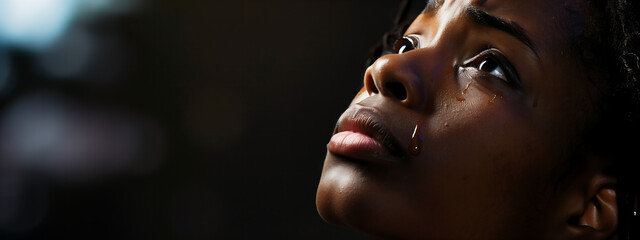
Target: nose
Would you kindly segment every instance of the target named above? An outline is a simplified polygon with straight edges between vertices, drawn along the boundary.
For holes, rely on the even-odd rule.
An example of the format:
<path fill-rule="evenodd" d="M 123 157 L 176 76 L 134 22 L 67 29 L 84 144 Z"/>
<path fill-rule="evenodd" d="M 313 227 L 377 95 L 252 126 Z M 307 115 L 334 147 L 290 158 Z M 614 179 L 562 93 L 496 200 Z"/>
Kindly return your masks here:
<path fill-rule="evenodd" d="M 428 85 L 420 74 L 418 65 L 415 60 L 407 54 L 393 54 L 384 56 L 380 58 L 372 65 L 368 68 L 365 74 L 364 85 L 370 95 L 379 94 L 393 101 L 396 101 L 410 108 L 422 108 L 427 104 L 428 90 L 425 85 Z"/>

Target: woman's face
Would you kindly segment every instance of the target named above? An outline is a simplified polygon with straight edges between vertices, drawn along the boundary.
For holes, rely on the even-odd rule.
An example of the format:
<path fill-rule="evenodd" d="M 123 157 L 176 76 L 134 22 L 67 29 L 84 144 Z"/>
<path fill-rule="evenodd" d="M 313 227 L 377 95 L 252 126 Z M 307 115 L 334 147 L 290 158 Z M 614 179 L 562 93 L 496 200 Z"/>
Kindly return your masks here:
<path fill-rule="evenodd" d="M 570 49 L 574 38 L 579 37 L 583 20 L 583 5 L 580 1 L 478 0 L 446 0 L 439 3 L 430 3 L 425 12 L 417 17 L 395 49 L 400 53 L 383 56 L 367 69 L 364 79 L 364 86 L 339 120 L 334 134 L 330 141 L 317 196 L 318 211 L 327 221 L 359 230 L 376 236 L 398 238 L 515 239 L 519 233 L 536 239 L 555 234 L 567 220 L 556 216 L 554 209 L 561 208 L 563 194 L 556 189 L 569 158 L 578 154 L 583 132 L 593 118 L 596 91 L 579 59 Z"/>

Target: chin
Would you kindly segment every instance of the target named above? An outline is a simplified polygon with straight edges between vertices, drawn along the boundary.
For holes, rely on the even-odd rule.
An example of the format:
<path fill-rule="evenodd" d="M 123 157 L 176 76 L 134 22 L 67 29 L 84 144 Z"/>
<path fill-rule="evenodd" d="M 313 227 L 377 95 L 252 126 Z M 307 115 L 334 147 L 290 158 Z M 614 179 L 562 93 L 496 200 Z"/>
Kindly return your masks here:
<path fill-rule="evenodd" d="M 403 235 L 415 231 L 421 221 L 415 218 L 415 213 L 408 204 L 402 204 L 401 197 L 383 189 L 382 184 L 374 179 L 366 172 L 359 168 L 357 163 L 341 161 L 340 157 L 328 153 L 316 195 L 316 204 L 318 213 L 326 222 L 354 230 L 376 238 L 395 239 L 411 238 Z M 407 224 L 408 222 L 417 224 Z"/>
<path fill-rule="evenodd" d="M 367 193 L 363 193 L 365 187 L 358 185 L 361 181 L 361 177 L 355 175 L 351 168 L 343 163 L 332 161 L 332 155 L 328 152 L 316 196 L 316 204 L 319 215 L 327 222 L 337 225 L 348 227 L 352 227 L 353 223 L 357 223 L 363 221 L 361 216 L 369 211 L 365 209 L 366 201 L 365 197 Z"/>

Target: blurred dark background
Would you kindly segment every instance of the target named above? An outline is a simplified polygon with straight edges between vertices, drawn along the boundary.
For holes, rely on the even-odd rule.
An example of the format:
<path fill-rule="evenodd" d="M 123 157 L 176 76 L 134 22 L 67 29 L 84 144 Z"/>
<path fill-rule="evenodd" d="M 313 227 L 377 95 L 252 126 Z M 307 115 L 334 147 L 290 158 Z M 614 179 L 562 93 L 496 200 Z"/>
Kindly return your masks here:
<path fill-rule="evenodd" d="M 0 0 L 0 239 L 237 239 L 260 238 L 289 239 L 359 239 L 361 235 L 324 223 L 315 211 L 315 193 L 328 141 L 336 120 L 360 87 L 368 51 L 392 25 L 400 1 L 330 0 L 299 1 L 251 0 L 221 1 L 189 0 Z"/>

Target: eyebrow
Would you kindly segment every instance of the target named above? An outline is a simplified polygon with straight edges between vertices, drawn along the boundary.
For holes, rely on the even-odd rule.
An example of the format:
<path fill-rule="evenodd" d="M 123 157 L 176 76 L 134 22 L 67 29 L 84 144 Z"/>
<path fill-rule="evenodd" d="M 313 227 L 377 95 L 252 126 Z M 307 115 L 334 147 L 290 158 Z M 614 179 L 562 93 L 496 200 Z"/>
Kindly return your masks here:
<path fill-rule="evenodd" d="M 525 29 L 523 28 L 516 22 L 491 15 L 484 11 L 478 9 L 472 6 L 468 6 L 465 10 L 465 15 L 469 17 L 472 21 L 478 24 L 494 28 L 507 33 L 511 35 L 516 38 L 523 43 L 532 50 L 535 55 L 538 56 L 535 45 L 531 39 L 528 35 Z"/>

